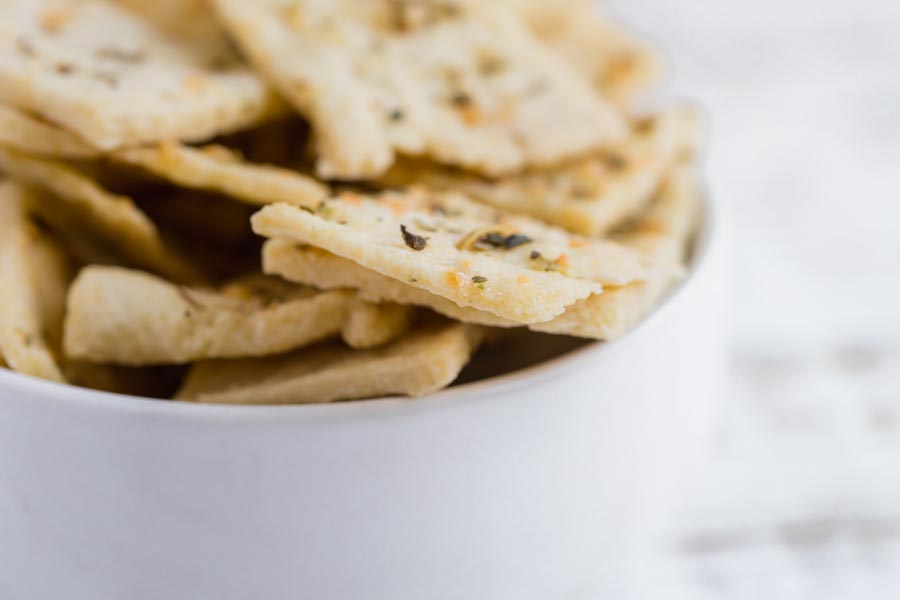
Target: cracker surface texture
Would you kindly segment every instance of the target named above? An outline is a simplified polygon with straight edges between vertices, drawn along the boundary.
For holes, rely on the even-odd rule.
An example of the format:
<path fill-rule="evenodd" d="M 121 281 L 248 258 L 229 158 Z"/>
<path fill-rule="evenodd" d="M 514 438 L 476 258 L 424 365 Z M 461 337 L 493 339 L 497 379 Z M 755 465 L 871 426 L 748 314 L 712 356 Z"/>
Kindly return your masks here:
<path fill-rule="evenodd" d="M 0 5 L 0 101 L 45 117 L 100 149 L 108 149 L 170 139 L 201 140 L 255 124 L 272 112 L 279 102 L 268 86 L 221 47 L 204 36 L 177 35 L 111 1 L 103 0 L 4 0 Z"/>
<path fill-rule="evenodd" d="M 5 146 L 32 155 L 73 159 L 88 159 L 97 157 L 99 152 L 74 135 L 15 108 L 0 104 L 0 146 Z"/>
<path fill-rule="evenodd" d="M 438 189 L 459 191 L 502 210 L 525 214 L 585 235 L 598 235 L 606 232 L 644 207 L 680 156 L 696 147 L 700 129 L 698 111 L 685 105 L 669 108 L 646 118 L 635 119 L 628 138 L 590 155 L 552 168 L 534 169 L 512 176 L 491 180 L 471 176 L 455 170 L 441 168 L 431 163 L 407 161 L 398 163 L 384 179 L 386 184 L 405 185 L 420 183 Z"/>
<path fill-rule="evenodd" d="M 356 179 L 379 176 L 394 162 L 396 154 L 427 155 L 439 161 L 497 176 L 532 165 L 551 164 L 625 135 L 621 116 L 588 82 L 534 37 L 517 15 L 489 2 L 440 1 L 404 2 L 393 0 L 255 0 L 214 0 L 221 17 L 250 60 L 274 83 L 293 106 L 311 121 L 318 140 L 318 173 L 329 178 Z"/>
<path fill-rule="evenodd" d="M 147 273 L 112 267 L 89 267 L 83 270 L 72 286 L 69 296 L 65 333 L 66 354 L 77 359 L 131 365 L 185 363 L 203 359 L 260 356 L 282 353 L 341 333 L 348 324 L 352 313 L 363 309 L 350 291 L 331 291 L 323 292 L 260 276 L 236 282 L 222 289 L 216 290 L 179 286 Z M 375 314 L 353 326 L 354 340 L 361 346 L 384 343 L 406 328 L 374 309 Z"/>
<path fill-rule="evenodd" d="M 483 338 L 483 329 L 457 323 L 443 323 L 420 328 L 383 348 L 361 351 L 335 345 L 317 346 L 271 359 L 203 362 L 193 368 L 176 398 L 189 401 L 228 404 L 293 404 L 318 403 L 393 395 L 420 396 L 434 392 L 452 383 L 469 360 Z"/>
<path fill-rule="evenodd" d="M 550 320 L 576 301 L 601 291 L 604 284 L 622 285 L 644 277 L 647 266 L 640 255 L 615 243 L 578 236 L 530 218 L 499 212 L 460 195 L 411 189 L 397 192 L 388 191 L 376 197 L 347 192 L 329 200 L 313 213 L 285 205 L 268 206 L 252 217 L 255 232 L 268 238 L 288 238 L 322 248 L 381 274 L 448 299 L 461 306 L 471 307 L 525 324 Z"/>
<path fill-rule="evenodd" d="M 534 325 L 532 329 L 549 333 L 566 334 L 612 340 L 622 337 L 653 309 L 668 290 L 682 278 L 686 270 L 684 261 L 691 237 L 696 229 L 701 203 L 701 191 L 695 170 L 692 166 L 681 166 L 672 173 L 661 191 L 648 210 L 618 236 L 622 243 L 642 253 L 652 261 L 654 268 L 646 280 L 622 286 L 607 288 L 602 295 L 579 302 L 552 323 Z"/>
<path fill-rule="evenodd" d="M 151 147 L 121 150 L 112 155 L 115 159 L 141 168 L 182 187 L 219 192 L 249 204 L 262 205 L 280 202 L 299 206 L 316 207 L 327 195 L 327 188 L 312 178 L 289 169 L 268 165 L 250 163 L 224 146 L 210 145 L 200 148 L 195 148 L 174 142 L 166 142 Z"/>

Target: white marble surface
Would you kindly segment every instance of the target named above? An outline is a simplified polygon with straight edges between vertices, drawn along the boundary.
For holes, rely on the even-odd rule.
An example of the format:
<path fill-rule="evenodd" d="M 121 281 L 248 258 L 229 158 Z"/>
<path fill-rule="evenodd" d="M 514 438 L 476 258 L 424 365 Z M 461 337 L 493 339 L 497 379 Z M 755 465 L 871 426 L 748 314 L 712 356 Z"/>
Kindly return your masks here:
<path fill-rule="evenodd" d="M 712 133 L 708 166 L 715 199 L 727 209 L 734 273 L 733 375 L 722 434 L 705 478 L 680 519 L 678 535 L 664 568 L 647 571 L 650 584 L 640 597 L 793 600 L 894 600 L 900 597 L 900 203 L 900 3 L 890 0 L 754 0 L 741 0 L 617 0 L 617 11 L 663 42 L 676 66 L 674 93 L 701 99 L 711 113 Z"/>

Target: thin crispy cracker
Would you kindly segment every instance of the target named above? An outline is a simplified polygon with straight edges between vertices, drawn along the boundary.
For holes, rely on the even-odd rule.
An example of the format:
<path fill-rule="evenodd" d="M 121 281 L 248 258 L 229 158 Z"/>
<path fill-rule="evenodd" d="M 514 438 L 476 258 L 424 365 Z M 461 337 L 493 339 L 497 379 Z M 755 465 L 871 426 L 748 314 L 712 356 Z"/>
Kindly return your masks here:
<path fill-rule="evenodd" d="M 653 262 L 654 268 L 647 280 L 623 286 L 607 288 L 602 295 L 579 302 L 551 323 L 533 325 L 532 330 L 611 340 L 620 338 L 632 328 L 657 304 L 659 300 L 685 273 L 684 261 L 689 241 L 695 230 L 700 207 L 700 186 L 693 166 L 681 166 L 673 172 L 647 211 L 617 237 L 622 243 L 641 252 Z"/>
<path fill-rule="evenodd" d="M 99 152 L 74 135 L 57 127 L 12 107 L 0 104 L 0 145 L 33 155 L 77 159 L 94 158 L 98 156 Z"/>
<path fill-rule="evenodd" d="M 56 209 L 65 213 L 72 222 L 89 229 L 97 236 L 113 246 L 137 265 L 143 266 L 177 280 L 193 280 L 198 278 L 196 271 L 164 243 L 155 225 L 129 198 L 107 192 L 75 168 L 60 162 L 32 157 L 7 149 L 0 148 L 0 169 L 16 179 L 51 193 L 56 201 Z"/>
<path fill-rule="evenodd" d="M 491 3 L 427 1 L 411 3 L 394 0 L 336 0 L 327 3 L 308 0 L 218 0 L 214 1 L 227 27 L 251 60 L 312 123 L 318 137 L 319 173 L 328 178 L 360 179 L 381 175 L 393 163 L 396 152 L 412 155 L 428 155 L 443 163 L 458 165 L 492 175 L 508 173 L 530 165 L 550 164 L 592 149 L 626 133 L 619 114 L 567 64 L 537 40 L 515 14 Z"/>
<path fill-rule="evenodd" d="M 269 278 L 242 280 L 217 291 L 179 286 L 143 272 L 111 267 L 88 267 L 80 273 L 70 290 L 65 328 L 66 355 L 76 359 L 132 365 L 185 363 L 203 359 L 260 356 L 282 353 L 340 333 L 348 324 L 352 313 L 361 309 L 350 291 L 320 292 Z M 377 313 L 354 325 L 353 340 L 361 345 L 382 343 L 405 331 L 407 325 L 380 318 L 383 313 Z"/>
<path fill-rule="evenodd" d="M 603 283 L 621 285 L 642 278 L 647 267 L 637 253 L 611 242 L 581 237 L 527 217 L 501 213 L 458 194 L 411 189 L 385 192 L 376 197 L 346 192 L 329 200 L 314 213 L 285 205 L 266 206 L 251 219 L 255 232 L 269 238 L 288 238 L 315 245 L 385 275 L 446 298 L 461 306 L 468 306 L 525 324 L 550 320 L 574 302 L 601 291 Z"/>
<path fill-rule="evenodd" d="M 556 0 L 548 2 L 547 0 L 494 0 L 494 2 L 502 3 L 521 16 L 532 31 L 542 37 L 558 30 L 565 26 L 567 21 L 566 15 L 575 10 L 582 10 L 587 6 L 596 4 L 591 0 Z"/>
<path fill-rule="evenodd" d="M 581 3 L 581 7 L 575 6 L 568 10 L 560 10 L 551 27 L 539 32 L 541 39 L 557 52 L 566 62 L 575 68 L 607 96 L 622 105 L 630 105 L 649 89 L 660 84 L 666 71 L 663 56 L 652 44 L 614 16 L 600 11 L 593 3 Z"/>
<path fill-rule="evenodd" d="M 607 286 L 601 294 L 595 294 L 568 307 L 565 312 L 550 321 L 529 325 L 535 331 L 598 339 L 615 339 L 624 334 L 654 306 L 660 297 L 684 272 L 682 261 L 688 240 L 693 231 L 699 206 L 699 192 L 696 178 L 688 167 L 680 167 L 669 179 L 646 212 L 617 237 L 621 243 L 643 254 L 653 266 L 646 280 L 622 286 Z M 381 302 L 395 302 L 429 307 L 437 312 L 464 322 L 511 328 L 520 324 L 473 308 L 459 306 L 449 300 L 383 275 L 323 250 L 286 239 L 276 239 L 267 241 L 263 250 L 264 271 L 298 283 L 315 284 L 323 288 L 356 288 L 361 298 Z"/>
<path fill-rule="evenodd" d="M 194 148 L 174 142 L 165 142 L 152 147 L 128 149 L 114 153 L 113 158 L 143 169 L 182 187 L 215 191 L 251 204 L 264 205 L 279 202 L 302 206 L 315 206 L 327 196 L 328 188 L 311 178 L 292 170 L 270 165 L 253 164 L 245 161 L 236 153 L 223 146 L 211 145 L 200 148 Z"/>
<path fill-rule="evenodd" d="M 601 151 L 559 167 L 535 170 L 495 180 L 486 180 L 430 165 L 399 165 L 386 178 L 386 182 L 398 184 L 420 183 L 440 189 L 461 191 L 476 199 L 501 209 L 529 215 L 581 234 L 594 235 L 604 233 L 646 205 L 670 168 L 683 153 L 693 150 L 697 142 L 699 127 L 699 115 L 691 106 L 671 107 L 651 116 L 635 120 L 628 138 Z"/>
<path fill-rule="evenodd" d="M 65 379 L 52 349 L 54 342 L 53 338 L 61 323 L 63 302 L 71 265 L 53 242 L 31 222 L 26 211 L 28 192 L 20 186 L 9 182 L 0 182 L 0 352 L 12 369 L 36 377 L 61 382 Z"/>
<path fill-rule="evenodd" d="M 263 360 L 220 361 L 204 362 L 194 367 L 176 398 L 189 401 L 230 404 L 292 404 L 317 403 L 395 395 L 420 396 L 442 389 L 454 381 L 482 340 L 483 330 L 474 326 L 455 323 L 443 323 L 421 328 L 380 349 L 361 351 L 335 345 L 314 347 L 290 354 Z"/>
<path fill-rule="evenodd" d="M 228 43 L 209 5 L 207 0 L 112 0 L 117 4 L 153 22 L 154 25 L 183 37 L 198 41 L 205 47 L 211 47 L 223 54 L 229 53 Z"/>
<path fill-rule="evenodd" d="M 363 267 L 352 261 L 335 255 L 321 249 L 287 239 L 273 239 L 267 241 L 263 248 L 263 267 L 265 272 L 282 277 L 287 280 L 324 289 L 357 289 L 360 298 L 375 303 L 385 302 L 428 307 L 445 316 L 467 323 L 499 327 L 516 327 L 520 324 L 474 308 L 460 306 L 450 300 Z"/>
<path fill-rule="evenodd" d="M 348 314 L 341 331 L 342 338 L 347 345 L 353 348 L 362 349 L 378 347 L 395 339 L 412 327 L 415 311 L 414 307 L 391 303 L 375 303 L 358 300 Z"/>
<path fill-rule="evenodd" d="M 247 127 L 267 117 L 280 104 L 266 84 L 217 45 L 205 39 L 176 35 L 107 0 L 4 0 L 0 5 L 0 101 L 40 115 L 83 138 L 97 148 L 106 149 L 172 139 L 197 141 Z"/>

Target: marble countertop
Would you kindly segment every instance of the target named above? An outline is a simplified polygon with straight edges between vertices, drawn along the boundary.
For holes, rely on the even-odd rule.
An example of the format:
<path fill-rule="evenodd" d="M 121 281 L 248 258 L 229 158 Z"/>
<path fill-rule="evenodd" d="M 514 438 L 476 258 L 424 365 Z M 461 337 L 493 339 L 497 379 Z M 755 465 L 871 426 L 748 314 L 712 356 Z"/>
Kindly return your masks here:
<path fill-rule="evenodd" d="M 654 584 L 639 597 L 793 600 L 894 600 L 900 597 L 900 303 L 900 57 L 900 4 L 886 0 L 816 0 L 739 2 L 735 0 L 617 0 L 613 8 L 665 45 L 677 70 L 671 88 L 676 95 L 700 99 L 710 111 L 711 133 L 708 167 L 713 195 L 725 214 L 733 269 L 732 377 L 721 435 L 706 475 L 680 519 L 678 533 L 664 564 L 647 576 Z"/>

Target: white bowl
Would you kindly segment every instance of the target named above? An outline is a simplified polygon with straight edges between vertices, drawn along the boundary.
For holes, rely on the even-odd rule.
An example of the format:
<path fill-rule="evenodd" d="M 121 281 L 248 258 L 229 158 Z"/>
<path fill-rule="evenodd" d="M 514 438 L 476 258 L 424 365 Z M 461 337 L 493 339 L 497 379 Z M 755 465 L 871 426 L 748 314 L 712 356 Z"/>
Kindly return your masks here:
<path fill-rule="evenodd" d="M 709 224 L 689 279 L 648 319 L 624 340 L 611 344 L 591 344 L 559 358 L 519 372 L 450 389 L 423 400 L 394 399 L 298 407 L 244 407 L 183 404 L 110 395 L 43 382 L 0 370 L 0 597 L 4 600 L 547 600 L 595 597 L 615 583 L 658 537 L 665 512 L 676 496 L 677 485 L 704 447 L 716 412 L 723 355 L 716 253 L 709 253 Z"/>

